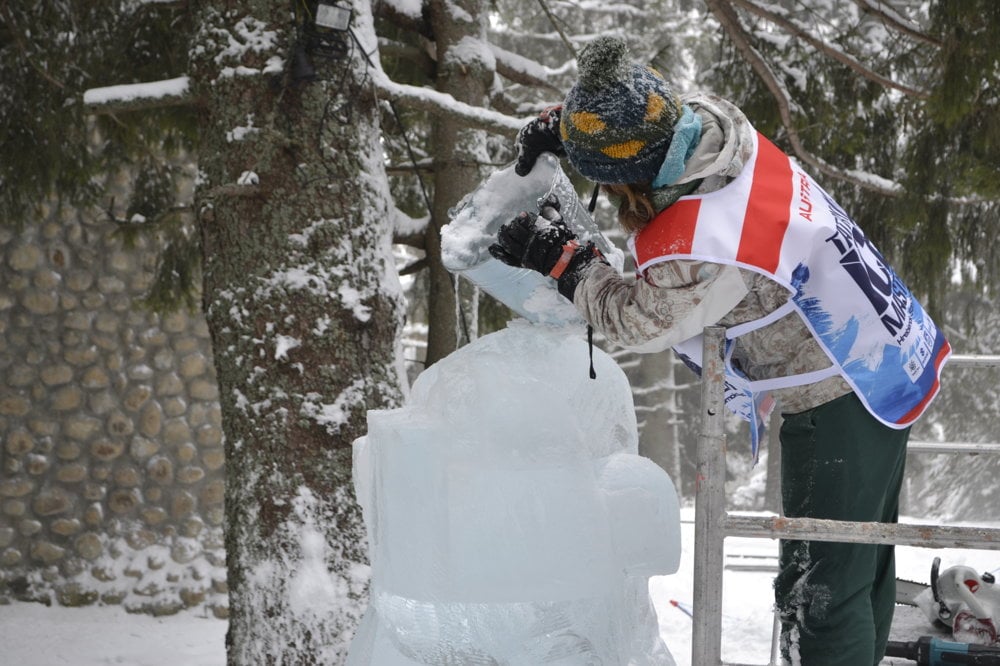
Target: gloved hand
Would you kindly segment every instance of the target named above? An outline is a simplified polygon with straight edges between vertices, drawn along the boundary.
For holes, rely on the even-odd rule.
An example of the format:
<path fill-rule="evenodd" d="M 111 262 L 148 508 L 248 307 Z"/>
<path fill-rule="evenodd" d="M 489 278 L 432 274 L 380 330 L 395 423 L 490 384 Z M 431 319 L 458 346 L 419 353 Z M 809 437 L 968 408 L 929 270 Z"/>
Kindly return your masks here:
<path fill-rule="evenodd" d="M 603 261 L 603 256 L 592 243 L 581 245 L 573 231 L 567 226 L 560 213 L 560 204 L 556 195 L 550 195 L 539 205 L 539 214 L 523 212 L 499 229 L 496 242 L 488 248 L 493 257 L 509 265 L 531 269 L 557 279 L 559 292 L 568 299 L 572 300 L 583 269 L 594 259 Z"/>
<path fill-rule="evenodd" d="M 543 110 L 538 117 L 529 122 L 520 129 L 516 138 L 517 158 L 515 166 L 515 173 L 520 176 L 526 176 L 532 169 L 539 156 L 543 152 L 550 152 L 559 156 L 565 155 L 565 151 L 561 142 L 559 125 L 562 107 L 558 105 Z"/>
<path fill-rule="evenodd" d="M 560 205 L 555 195 L 551 195 L 540 203 L 539 214 L 523 212 L 498 230 L 497 241 L 489 247 L 490 253 L 499 260 L 511 266 L 528 268 L 547 275 L 551 273 L 564 252 L 564 246 L 573 243 L 577 243 L 572 247 L 578 247 L 575 234 L 569 229 L 559 212 Z"/>

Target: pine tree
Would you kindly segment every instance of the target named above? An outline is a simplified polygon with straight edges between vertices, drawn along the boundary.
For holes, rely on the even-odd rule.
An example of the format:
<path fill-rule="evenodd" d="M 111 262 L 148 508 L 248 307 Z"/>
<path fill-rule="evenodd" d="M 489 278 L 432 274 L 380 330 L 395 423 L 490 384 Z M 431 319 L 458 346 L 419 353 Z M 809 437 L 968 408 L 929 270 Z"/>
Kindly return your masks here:
<path fill-rule="evenodd" d="M 200 285 L 195 253 L 202 256 L 204 307 L 213 342 L 227 453 L 226 529 L 230 598 L 229 662 L 235 664 L 341 662 L 367 597 L 364 538 L 351 480 L 351 443 L 364 432 L 366 410 L 397 405 L 403 388 L 397 346 L 403 304 L 390 253 L 391 229 L 376 102 L 371 87 L 375 38 L 369 2 L 339 3 L 350 15 L 348 31 L 327 31 L 316 23 L 317 2 L 234 1 L 200 3 L 3 3 L 2 64 L 9 103 L 2 112 L 5 153 L 20 157 L 3 165 L 3 220 L 18 221 L 47 196 L 59 194 L 67 205 L 103 200 L 90 176 L 116 166 L 133 169 L 137 198 L 107 206 L 126 221 L 147 220 L 149 227 L 178 229 L 176 253 L 168 254 L 161 271 L 175 279 L 151 300 L 175 302 Z M 167 158 L 182 139 L 199 168 L 194 214 L 174 215 Z M 124 98 L 98 87 L 158 81 L 171 79 L 170 92 Z M 95 134 L 102 142 L 95 151 L 89 143 Z"/>
<path fill-rule="evenodd" d="M 984 221 L 996 212 L 996 163 L 998 48 L 992 36 L 1000 25 L 995 2 L 879 3 L 857 0 L 853 4 L 817 2 L 767 4 L 751 0 L 707 0 L 708 9 L 725 31 L 716 66 L 705 69 L 701 80 L 743 107 L 755 125 L 805 164 L 857 220 L 915 290 L 923 294 L 931 310 L 937 313 L 955 261 L 975 261 L 980 284 L 996 283 L 996 264 L 992 238 L 983 237 Z"/>
<path fill-rule="evenodd" d="M 199 169 L 202 178 L 196 196 L 203 245 L 205 310 L 213 341 L 226 439 L 227 469 L 227 546 L 230 592 L 229 664 L 321 664 L 342 662 L 367 595 L 363 530 L 351 480 L 351 443 L 364 432 L 367 409 L 396 405 L 401 397 L 396 350 L 401 302 L 390 251 L 391 232 L 379 138 L 379 115 L 370 82 L 375 37 L 368 2 L 337 6 L 351 15 L 347 31 L 326 30 L 317 19 L 316 5 L 299 4 L 294 25 L 285 2 L 259 0 L 245 3 L 209 2 L 199 11 L 190 67 L 192 93 L 201 100 Z"/>
<path fill-rule="evenodd" d="M 66 206 L 101 203 L 102 207 L 112 208 L 92 179 L 118 168 L 151 168 L 169 177 L 169 164 L 152 165 L 147 158 L 154 153 L 165 153 L 191 146 L 193 115 L 189 109 L 172 107 L 124 119 L 112 114 L 87 119 L 83 91 L 109 82 L 131 83 L 166 79 L 183 70 L 187 58 L 185 42 L 173 38 L 176 33 L 191 29 L 187 14 L 172 5 L 123 2 L 0 2 L 0 89 L 6 102 L 0 109 L 0 150 L 5 157 L 0 163 L 0 224 L 20 224 L 28 221 L 40 204 L 55 197 Z M 142 207 L 150 203 L 136 200 L 133 205 Z M 162 200 L 158 201 L 163 210 L 170 207 Z"/>

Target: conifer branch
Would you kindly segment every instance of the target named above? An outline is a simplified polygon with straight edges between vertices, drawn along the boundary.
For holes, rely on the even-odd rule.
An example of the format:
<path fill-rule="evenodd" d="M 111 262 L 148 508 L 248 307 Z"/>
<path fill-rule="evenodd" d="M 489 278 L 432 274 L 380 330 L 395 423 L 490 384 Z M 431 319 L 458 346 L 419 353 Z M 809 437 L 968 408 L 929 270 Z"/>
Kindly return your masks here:
<path fill-rule="evenodd" d="M 496 62 L 496 72 L 510 81 L 530 87 L 539 88 L 560 92 L 558 87 L 546 80 L 532 74 L 524 65 L 531 65 L 543 71 L 549 70 L 537 62 L 512 53 L 494 45 L 490 46 Z"/>
<path fill-rule="evenodd" d="M 21 29 L 17 23 L 10 9 L 8 0 L 4 0 L 0 8 L 3 17 L 9 28 L 8 31 L 17 45 L 18 49 L 27 62 L 43 79 L 47 81 L 55 87 L 61 90 L 65 90 L 65 84 L 49 74 L 45 69 L 39 65 L 31 54 L 23 38 Z"/>
<path fill-rule="evenodd" d="M 447 115 L 470 127 L 487 130 L 504 136 L 513 137 L 524 123 L 523 119 L 516 118 L 488 109 L 467 104 L 459 101 L 450 95 L 427 88 L 396 83 L 380 68 L 376 67 L 371 70 L 371 80 L 377 92 L 394 102 L 400 102 L 435 115 Z"/>
<path fill-rule="evenodd" d="M 576 60 L 577 54 L 571 42 L 559 25 L 557 20 L 545 0 L 538 0 L 539 3 L 547 17 L 550 23 L 559 35 L 572 57 Z"/>
<path fill-rule="evenodd" d="M 864 13 L 870 14 L 882 21 L 886 26 L 911 38 L 935 47 L 943 46 L 941 41 L 928 35 L 894 11 L 888 11 L 884 9 L 883 5 L 888 3 L 875 3 L 870 0 L 853 0 Z"/>
<path fill-rule="evenodd" d="M 161 224 L 168 219 L 183 218 L 187 218 L 193 221 L 195 217 L 195 213 L 189 204 L 178 204 L 167 207 L 161 211 L 152 219 L 127 219 L 123 217 L 118 217 L 114 211 L 115 199 L 112 197 L 109 202 L 108 206 L 103 210 L 108 220 L 122 227 L 140 227 L 151 228 Z"/>
<path fill-rule="evenodd" d="M 752 0 L 732 0 L 732 3 L 778 26 L 809 44 L 825 55 L 850 68 L 863 77 L 884 87 L 900 91 L 904 94 L 923 100 L 928 99 L 930 95 L 927 91 L 911 87 L 897 82 L 874 71 L 843 51 L 828 44 L 812 35 L 805 27 L 793 20 L 785 17 L 758 5 Z"/>
<path fill-rule="evenodd" d="M 494 94 L 489 95 L 489 103 L 491 107 L 504 114 L 511 115 L 518 113 L 519 105 L 503 93 L 503 91 L 490 91 Z"/>
<path fill-rule="evenodd" d="M 834 166 L 805 149 L 794 123 L 791 112 L 791 97 L 765 60 L 750 42 L 748 35 L 731 5 L 724 0 L 706 0 L 706 4 L 719 21 L 730 38 L 763 82 L 775 99 L 782 122 L 788 134 L 788 138 L 796 157 L 827 175 L 888 196 L 895 197 L 901 195 L 903 191 L 902 187 L 897 183 L 883 179 L 877 179 L 884 184 L 879 184 L 872 178 L 863 178 L 858 174 L 849 172 Z"/>
<path fill-rule="evenodd" d="M 179 106 L 195 106 L 199 104 L 199 99 L 190 93 L 187 76 L 163 81 L 102 87 L 90 89 L 84 92 L 83 99 L 84 106 L 89 113 L 102 114 Z"/>
<path fill-rule="evenodd" d="M 537 62 L 501 48 L 492 43 L 488 45 L 496 61 L 496 72 L 508 80 L 530 87 L 559 91 L 558 87 L 541 77 L 531 73 L 532 69 L 542 72 L 551 71 Z M 423 49 L 390 42 L 379 47 L 380 56 L 392 56 L 418 64 L 428 77 L 433 78 L 434 58 Z M 397 12 L 390 15 L 397 18 L 390 19 L 400 27 L 415 31 L 428 39 L 433 40 L 433 36 L 422 23 L 413 23 Z M 386 15 L 388 11 L 382 10 L 379 15 Z"/>

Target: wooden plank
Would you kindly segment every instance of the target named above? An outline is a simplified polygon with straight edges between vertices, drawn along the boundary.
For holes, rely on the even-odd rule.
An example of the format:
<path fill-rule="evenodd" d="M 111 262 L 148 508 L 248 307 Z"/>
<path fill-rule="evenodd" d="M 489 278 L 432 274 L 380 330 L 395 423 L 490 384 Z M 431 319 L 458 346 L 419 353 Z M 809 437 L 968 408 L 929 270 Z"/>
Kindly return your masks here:
<path fill-rule="evenodd" d="M 1000 529 L 973 526 L 967 527 L 920 524 L 897 524 L 839 521 L 819 519 L 756 515 L 752 516 L 730 513 L 724 519 L 724 530 L 728 536 L 736 536 L 762 538 L 831 541 L 851 543 L 872 543 L 906 545 L 929 548 L 956 548 L 1000 550 Z"/>

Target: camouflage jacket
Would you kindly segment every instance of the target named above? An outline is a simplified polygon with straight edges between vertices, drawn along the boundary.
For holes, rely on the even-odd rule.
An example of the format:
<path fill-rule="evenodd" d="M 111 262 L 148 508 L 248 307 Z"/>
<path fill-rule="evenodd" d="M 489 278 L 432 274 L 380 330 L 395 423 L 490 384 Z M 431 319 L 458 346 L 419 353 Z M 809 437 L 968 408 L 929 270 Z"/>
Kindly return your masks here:
<path fill-rule="evenodd" d="M 639 352 L 661 351 L 700 333 L 705 326 L 716 324 L 730 326 L 762 318 L 785 303 L 791 294 L 782 286 L 761 274 L 733 266 L 695 261 L 670 261 L 651 266 L 641 279 L 624 278 L 609 266 L 594 261 L 581 277 L 573 299 L 582 316 L 611 342 Z M 704 94 L 683 99 L 702 119 L 702 137 L 678 184 L 702 180 L 695 193 L 711 192 L 722 187 L 739 173 L 752 151 L 752 128 L 743 113 L 730 102 Z M 767 379 L 823 369 L 832 363 L 795 311 L 773 323 L 738 338 L 733 360 L 752 380 Z M 811 384 L 774 391 L 782 412 L 794 413 L 806 410 L 852 391 L 850 387 L 839 375 Z M 658 211 L 668 204 L 653 198 Z"/>

